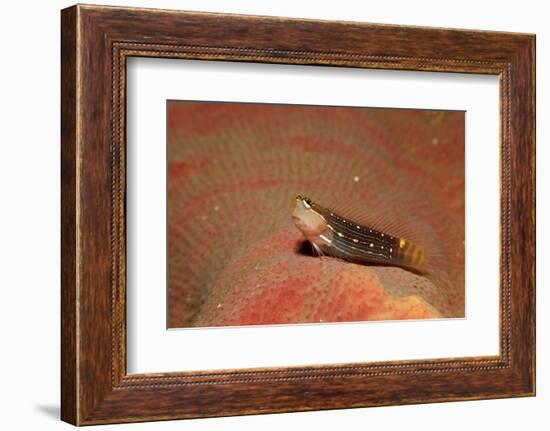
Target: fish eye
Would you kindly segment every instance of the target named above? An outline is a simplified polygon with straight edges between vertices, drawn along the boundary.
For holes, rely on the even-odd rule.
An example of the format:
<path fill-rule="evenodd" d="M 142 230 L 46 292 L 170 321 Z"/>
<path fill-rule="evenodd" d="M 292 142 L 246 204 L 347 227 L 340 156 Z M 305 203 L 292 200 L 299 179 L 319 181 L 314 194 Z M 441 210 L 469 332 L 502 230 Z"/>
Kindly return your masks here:
<path fill-rule="evenodd" d="M 300 195 L 297 195 L 295 199 L 299 201 L 303 201 L 304 202 L 308 205 L 311 206 L 312 204 L 312 200 L 306 197 L 299 194 Z"/>

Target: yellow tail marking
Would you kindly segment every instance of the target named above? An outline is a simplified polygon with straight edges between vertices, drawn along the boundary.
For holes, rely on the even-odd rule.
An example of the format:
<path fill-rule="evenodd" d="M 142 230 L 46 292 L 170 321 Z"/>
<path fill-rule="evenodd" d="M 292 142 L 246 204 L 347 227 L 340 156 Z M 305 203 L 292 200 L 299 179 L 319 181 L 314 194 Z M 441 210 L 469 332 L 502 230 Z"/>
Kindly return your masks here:
<path fill-rule="evenodd" d="M 423 248 L 414 244 L 403 238 L 400 238 L 398 245 L 403 257 L 404 262 L 411 266 L 419 269 L 423 268 L 425 260 L 425 253 Z"/>

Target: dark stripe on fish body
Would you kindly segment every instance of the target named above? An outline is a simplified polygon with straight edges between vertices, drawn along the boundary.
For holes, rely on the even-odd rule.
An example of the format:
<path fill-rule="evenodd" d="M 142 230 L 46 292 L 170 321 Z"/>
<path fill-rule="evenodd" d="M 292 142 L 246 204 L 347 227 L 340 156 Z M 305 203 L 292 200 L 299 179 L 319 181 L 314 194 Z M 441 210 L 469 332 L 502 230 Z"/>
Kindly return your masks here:
<path fill-rule="evenodd" d="M 362 245 L 356 244 L 345 238 L 339 237 L 333 239 L 333 241 L 331 245 L 337 256 L 345 259 L 368 262 L 391 263 L 391 258 L 388 256 L 389 252 L 383 254 L 384 250 L 379 250 Z"/>
<path fill-rule="evenodd" d="M 394 236 L 354 222 L 312 202 L 312 208 L 324 217 L 333 234 L 330 246 L 333 255 L 347 260 L 359 262 L 369 262 L 400 266 L 417 271 L 422 269 L 424 262 L 424 251 L 422 247 L 417 246 L 406 239 Z"/>
<path fill-rule="evenodd" d="M 397 244 L 397 238 L 367 226 L 361 225 L 336 214 L 330 212 L 324 215 L 333 232 L 332 246 L 337 250 L 340 257 L 354 260 L 367 261 L 382 263 L 391 264 Z"/>

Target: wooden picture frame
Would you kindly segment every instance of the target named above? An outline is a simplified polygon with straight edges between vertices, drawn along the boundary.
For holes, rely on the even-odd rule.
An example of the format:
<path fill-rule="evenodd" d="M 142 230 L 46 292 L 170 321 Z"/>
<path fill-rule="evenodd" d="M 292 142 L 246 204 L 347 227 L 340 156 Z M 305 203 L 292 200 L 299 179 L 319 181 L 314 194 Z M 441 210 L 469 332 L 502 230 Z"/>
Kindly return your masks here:
<path fill-rule="evenodd" d="M 79 5 L 62 10 L 61 42 L 62 172 L 62 233 L 61 420 L 80 425 L 405 404 L 525 396 L 535 395 L 535 35 L 341 22 Z M 402 70 L 455 72 L 499 75 L 500 81 L 500 121 L 501 133 L 500 356 L 468 357 L 337 365 L 144 374 L 126 374 L 125 193 L 125 122 L 126 60 L 133 56 L 313 65 Z"/>

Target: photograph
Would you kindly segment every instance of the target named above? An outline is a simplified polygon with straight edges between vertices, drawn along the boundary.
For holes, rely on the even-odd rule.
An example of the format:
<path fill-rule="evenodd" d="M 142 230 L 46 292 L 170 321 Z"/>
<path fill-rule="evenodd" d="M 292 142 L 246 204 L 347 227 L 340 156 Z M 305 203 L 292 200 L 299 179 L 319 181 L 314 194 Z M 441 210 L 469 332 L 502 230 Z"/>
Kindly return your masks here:
<path fill-rule="evenodd" d="M 465 111 L 202 101 L 167 100 L 167 311 L 169 328 L 296 324 L 465 318 Z"/>

